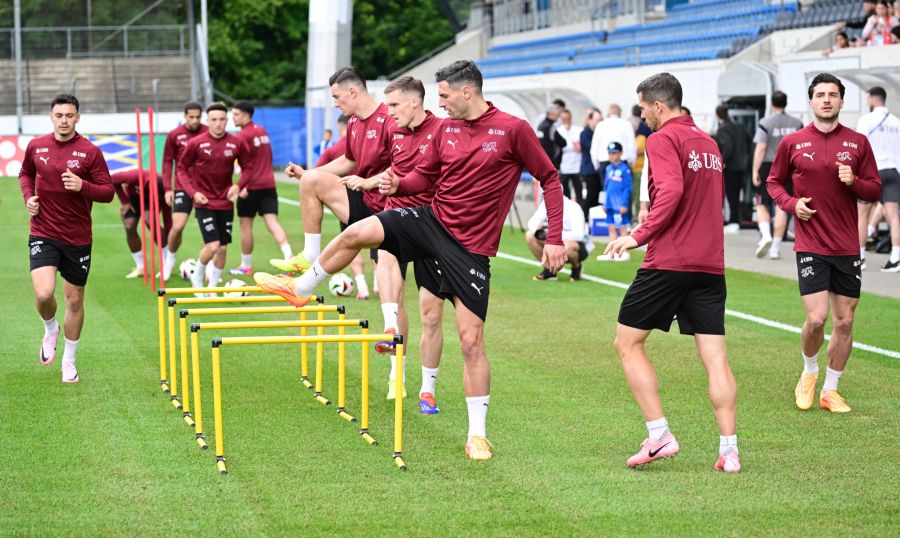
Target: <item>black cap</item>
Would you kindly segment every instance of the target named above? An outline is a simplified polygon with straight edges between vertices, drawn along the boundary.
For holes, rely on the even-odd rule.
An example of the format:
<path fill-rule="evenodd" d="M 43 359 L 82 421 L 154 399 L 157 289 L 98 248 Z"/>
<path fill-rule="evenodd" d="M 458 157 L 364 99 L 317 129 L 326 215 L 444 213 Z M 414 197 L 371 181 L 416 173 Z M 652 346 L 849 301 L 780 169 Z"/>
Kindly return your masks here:
<path fill-rule="evenodd" d="M 607 152 L 610 153 L 619 153 L 623 151 L 623 147 L 621 143 L 614 141 L 615 142 L 610 142 L 607 147 Z"/>

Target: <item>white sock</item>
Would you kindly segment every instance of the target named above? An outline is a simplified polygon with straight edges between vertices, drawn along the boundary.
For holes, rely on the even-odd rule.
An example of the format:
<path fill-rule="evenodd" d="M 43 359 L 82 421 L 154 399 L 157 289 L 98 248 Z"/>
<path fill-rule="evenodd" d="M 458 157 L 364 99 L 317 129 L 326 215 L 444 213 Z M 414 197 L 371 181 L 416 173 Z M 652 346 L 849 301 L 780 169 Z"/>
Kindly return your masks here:
<path fill-rule="evenodd" d="M 818 375 L 819 369 L 817 363 L 817 353 L 810 357 L 806 356 L 805 353 L 801 352 L 804 362 L 804 368 L 803 373 L 806 374 Z"/>
<path fill-rule="evenodd" d="M 773 237 L 772 242 L 771 249 L 777 252 L 780 248 L 780 246 L 783 240 L 783 238 L 779 237 Z"/>
<path fill-rule="evenodd" d="M 176 254 L 168 249 L 168 247 L 167 246 L 165 250 L 164 248 L 165 263 L 168 264 L 174 265 L 176 261 Z"/>
<path fill-rule="evenodd" d="M 196 267 L 191 280 L 192 287 L 196 288 L 203 287 L 203 280 L 206 274 L 206 264 L 198 260 Z"/>
<path fill-rule="evenodd" d="M 827 391 L 837 390 L 838 384 L 843 371 L 836 371 L 827 366 L 826 371 L 826 376 L 825 381 L 822 388 L 822 393 L 829 392 Z"/>
<path fill-rule="evenodd" d="M 74 364 L 76 359 L 76 354 L 79 343 L 79 340 L 69 340 L 68 338 L 64 338 L 65 345 L 64 346 L 64 351 L 62 360 L 64 364 Z"/>
<path fill-rule="evenodd" d="M 316 286 L 317 286 L 332 275 L 325 271 L 317 260 L 316 260 L 311 267 L 300 276 L 294 280 L 296 294 L 301 297 L 307 297 L 311 295 Z"/>
<path fill-rule="evenodd" d="M 389 380 L 392 381 L 396 380 L 396 363 L 397 359 L 395 354 L 391 354 L 391 369 L 389 375 Z M 405 368 L 404 366 L 403 378 L 404 382 L 405 387 L 406 376 L 405 378 Z"/>
<path fill-rule="evenodd" d="M 143 252 L 141 251 L 137 251 L 139 252 L 134 252 L 131 254 L 135 263 L 135 267 L 141 269 L 143 268 L 144 264 L 143 256 Z"/>
<path fill-rule="evenodd" d="M 284 244 L 280 245 L 280 249 L 282 253 L 284 259 L 289 259 L 293 256 L 291 247 L 289 243 L 285 242 Z"/>
<path fill-rule="evenodd" d="M 653 440 L 659 441 L 668 433 L 670 432 L 666 418 L 664 417 L 653 421 L 646 422 L 648 433 L 648 437 Z"/>
<path fill-rule="evenodd" d="M 212 288 L 218 285 L 222 271 L 222 270 L 214 265 L 213 264 L 209 270 L 210 281 L 209 284 Z"/>
<path fill-rule="evenodd" d="M 759 222 L 758 227 L 763 239 L 769 240 L 772 239 L 770 230 L 770 226 L 769 222 Z"/>
<path fill-rule="evenodd" d="M 484 396 L 466 397 L 466 401 L 468 410 L 469 424 L 468 436 L 470 437 L 474 435 L 486 437 L 486 419 L 490 398 L 489 394 Z"/>
<path fill-rule="evenodd" d="M 368 287 L 366 282 L 365 275 L 361 273 L 361 274 L 355 276 L 355 280 L 360 293 L 364 295 L 368 295 L 369 293 Z"/>
<path fill-rule="evenodd" d="M 865 254 L 866 250 L 865 247 L 860 247 L 860 258 L 863 259 L 865 258 Z"/>
<path fill-rule="evenodd" d="M 48 320 L 42 320 L 45 327 L 45 336 L 54 333 L 58 333 L 60 329 L 59 325 L 54 316 Z"/>
<path fill-rule="evenodd" d="M 243 267 L 251 267 L 252 265 L 252 253 L 250 254 L 243 254 L 242 252 L 241 257 L 241 261 L 240 266 Z"/>
<path fill-rule="evenodd" d="M 900 246 L 892 246 L 889 260 L 891 263 L 895 263 L 900 262 Z"/>
<path fill-rule="evenodd" d="M 733 451 L 738 454 L 737 435 L 732 435 L 728 436 L 720 435 L 720 444 L 719 451 L 720 455 L 724 455 L 728 452 Z"/>
<path fill-rule="evenodd" d="M 384 324 L 385 330 L 391 328 L 398 329 L 398 303 L 382 303 L 381 307 L 384 319 Z"/>
<path fill-rule="evenodd" d="M 308 262 L 313 262 L 319 257 L 321 250 L 321 234 L 316 234 L 304 233 L 304 248 L 303 252 L 304 256 Z"/>
<path fill-rule="evenodd" d="M 436 379 L 438 374 L 439 368 L 428 368 L 424 366 L 422 368 L 422 382 L 420 392 L 420 394 L 425 393 L 429 393 L 434 394 L 435 392 Z"/>
<path fill-rule="evenodd" d="M 876 232 L 876 228 L 874 226 L 868 225 L 867 226 L 867 236 L 872 237 L 870 236 L 874 236 Z"/>

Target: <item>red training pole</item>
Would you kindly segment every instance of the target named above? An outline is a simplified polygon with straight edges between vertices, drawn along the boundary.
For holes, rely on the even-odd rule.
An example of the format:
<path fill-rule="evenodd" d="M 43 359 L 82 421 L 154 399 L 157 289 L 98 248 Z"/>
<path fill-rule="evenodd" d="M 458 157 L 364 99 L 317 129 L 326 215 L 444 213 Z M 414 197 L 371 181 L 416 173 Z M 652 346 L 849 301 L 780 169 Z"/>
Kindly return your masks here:
<path fill-rule="evenodd" d="M 164 263 L 162 249 L 162 237 L 160 219 L 160 205 L 156 162 L 155 145 L 153 125 L 153 108 L 148 108 L 148 124 L 150 159 L 150 171 L 152 187 L 151 198 L 153 205 L 152 222 L 151 231 L 155 234 L 159 264 L 159 286 L 162 290 L 165 286 L 165 281 L 163 273 L 163 267 Z"/>
<path fill-rule="evenodd" d="M 142 149 L 140 121 L 140 108 L 135 108 L 136 120 L 136 134 L 138 159 L 137 159 L 139 178 L 139 202 L 141 207 L 135 208 L 139 217 L 139 224 L 142 230 L 142 254 L 144 262 L 143 267 L 143 279 L 145 286 L 148 282 L 148 273 L 147 269 L 148 253 L 146 231 L 143 214 L 144 201 L 144 189 L 145 183 L 143 175 L 142 156 Z"/>

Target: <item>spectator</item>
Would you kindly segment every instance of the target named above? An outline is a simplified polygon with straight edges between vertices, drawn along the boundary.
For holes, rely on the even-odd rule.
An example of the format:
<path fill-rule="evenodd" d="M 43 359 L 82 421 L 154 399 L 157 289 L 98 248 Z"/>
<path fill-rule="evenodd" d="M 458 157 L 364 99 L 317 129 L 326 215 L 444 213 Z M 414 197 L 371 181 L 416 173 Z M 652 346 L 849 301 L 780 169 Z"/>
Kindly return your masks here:
<path fill-rule="evenodd" d="M 716 114 L 719 126 L 715 137 L 723 159 L 725 189 L 729 210 L 729 217 L 725 225 L 725 233 L 738 233 L 740 228 L 739 209 L 740 195 L 746 174 L 750 164 L 750 153 L 751 139 L 748 133 L 739 125 L 730 120 L 727 105 L 721 105 L 716 108 Z"/>
<path fill-rule="evenodd" d="M 608 109 L 607 118 L 596 126 L 592 146 L 592 156 L 601 163 L 598 172 L 603 176 L 604 163 L 610 162 L 606 149 L 611 142 L 619 142 L 623 148 L 623 160 L 632 165 L 636 160 L 635 132 L 630 122 L 621 118 L 621 107 L 616 104 L 611 104 Z"/>
<path fill-rule="evenodd" d="M 682 106 L 681 109 L 682 116 L 692 117 L 691 116 L 691 111 L 688 107 L 684 106 Z"/>
<path fill-rule="evenodd" d="M 318 161 L 326 149 L 333 146 L 336 142 L 333 137 L 333 131 L 330 129 L 325 129 L 323 132 L 322 139 L 313 149 L 314 160 Z"/>
<path fill-rule="evenodd" d="M 864 0 L 862 4 L 862 11 L 857 18 L 852 20 L 838 23 L 834 26 L 839 30 L 842 30 L 846 28 L 853 29 L 861 29 L 865 27 L 870 16 L 872 16 L 875 12 L 875 0 Z"/>
<path fill-rule="evenodd" d="M 869 17 L 862 32 L 862 40 L 869 46 L 882 46 L 891 44 L 893 41 L 892 29 L 897 25 L 897 21 L 892 15 L 891 9 L 885 0 L 875 5 L 875 13 Z"/>
<path fill-rule="evenodd" d="M 634 104 L 631 110 L 631 115 L 629 119 L 636 134 L 642 122 L 641 118 L 642 112 L 639 104 Z"/>
<path fill-rule="evenodd" d="M 598 162 L 592 157 L 591 149 L 595 126 L 602 120 L 602 113 L 597 109 L 593 107 L 589 107 L 586 115 L 584 127 L 580 134 L 581 154 L 581 169 L 580 167 L 581 180 L 587 191 L 587 197 L 583 199 L 581 203 L 585 220 L 588 218 L 588 211 L 590 206 L 587 205 L 587 199 L 593 199 L 598 200 L 601 187 L 601 180 L 597 170 Z"/>
<path fill-rule="evenodd" d="M 567 263 L 571 264 L 571 280 L 576 281 L 581 279 L 582 262 L 587 258 L 589 251 L 585 239 L 585 222 L 580 206 L 569 198 L 563 197 L 563 222 L 562 239 L 566 249 Z M 528 221 L 525 237 L 529 249 L 538 260 L 542 260 L 544 244 L 547 236 L 548 223 L 545 204 L 542 200 L 534 214 Z M 545 268 L 540 273 L 532 278 L 537 281 L 555 278 L 556 274 Z"/>
<path fill-rule="evenodd" d="M 631 221 L 632 173 L 628 164 L 622 161 L 622 145 L 617 142 L 611 142 L 607 149 L 610 160 L 610 164 L 606 167 L 604 188 L 607 193 L 605 207 L 610 242 L 614 241 L 620 233 L 624 236 L 628 234 Z M 615 257 L 605 253 L 596 258 L 600 261 L 630 261 L 630 255 L 627 250 Z"/>
<path fill-rule="evenodd" d="M 566 145 L 566 140 L 557 130 L 555 125 L 559 117 L 559 112 L 557 106 L 551 106 L 547 109 L 545 117 L 538 126 L 537 131 L 537 136 L 543 149 L 552 162 L 554 167 L 559 170 L 562 158 L 563 149 Z"/>
<path fill-rule="evenodd" d="M 848 35 L 843 31 L 838 31 L 835 36 L 834 44 L 829 48 L 822 51 L 822 56 L 828 56 L 834 51 L 850 47 L 850 41 Z"/>
<path fill-rule="evenodd" d="M 577 125 L 573 125 L 571 113 L 567 108 L 560 114 L 561 124 L 556 130 L 566 141 L 566 145 L 563 149 L 562 158 L 560 166 L 560 177 L 565 198 L 571 198 L 574 192 L 575 200 L 580 206 L 583 201 L 582 183 L 580 178 L 581 160 L 581 150 L 580 136 L 583 128 Z"/>

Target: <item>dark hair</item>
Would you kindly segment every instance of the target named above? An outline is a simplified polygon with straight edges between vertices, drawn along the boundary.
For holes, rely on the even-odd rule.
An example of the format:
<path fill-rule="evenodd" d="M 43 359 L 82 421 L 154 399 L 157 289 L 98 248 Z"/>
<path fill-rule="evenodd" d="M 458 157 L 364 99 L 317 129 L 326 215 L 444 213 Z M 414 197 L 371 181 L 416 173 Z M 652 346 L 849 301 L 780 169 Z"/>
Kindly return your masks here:
<path fill-rule="evenodd" d="M 323 133 L 333 134 L 333 131 L 331 129 L 327 128 L 325 129 L 324 129 Z"/>
<path fill-rule="evenodd" d="M 80 104 L 78 100 L 75 96 L 70 94 L 60 93 L 55 96 L 51 102 L 50 109 L 52 110 L 56 105 L 63 104 L 70 104 L 75 106 L 77 113 L 80 109 Z"/>
<path fill-rule="evenodd" d="M 845 93 L 845 87 L 839 78 L 829 73 L 820 73 L 813 78 L 808 88 L 808 98 L 811 100 L 813 96 L 814 89 L 816 85 L 824 83 L 830 83 L 838 86 L 841 99 L 843 100 Z"/>
<path fill-rule="evenodd" d="M 191 110 L 196 110 L 203 111 L 203 106 L 199 102 L 191 100 L 192 101 L 187 101 L 184 105 L 184 113 L 187 114 Z"/>
<path fill-rule="evenodd" d="M 632 116 L 634 116 L 638 118 L 640 118 L 642 114 L 642 110 L 639 104 L 636 104 L 632 106 L 631 112 Z"/>
<path fill-rule="evenodd" d="M 459 60 L 436 71 L 436 82 L 444 81 L 449 85 L 453 87 L 457 87 L 462 84 L 468 84 L 475 87 L 476 91 L 480 94 L 483 86 L 483 78 L 481 73 L 476 64 L 470 60 Z"/>
<path fill-rule="evenodd" d="M 680 108 L 682 113 L 682 115 L 689 116 L 691 116 L 691 111 L 687 106 L 683 106 L 683 104 Z"/>
<path fill-rule="evenodd" d="M 784 92 L 780 91 L 774 91 L 771 97 L 771 102 L 772 106 L 777 108 L 784 109 L 787 105 L 788 100 L 787 96 Z"/>
<path fill-rule="evenodd" d="M 716 115 L 720 120 L 727 121 L 729 117 L 728 112 L 729 108 L 724 104 L 716 107 L 715 111 Z"/>
<path fill-rule="evenodd" d="M 365 79 L 361 72 L 352 66 L 346 66 L 337 70 L 328 80 L 329 86 L 350 84 L 355 86 L 367 92 L 367 88 Z"/>
<path fill-rule="evenodd" d="M 849 37 L 847 33 L 843 31 L 839 31 L 836 33 L 836 37 L 840 37 L 841 36 L 845 39 L 849 41 Z"/>
<path fill-rule="evenodd" d="M 566 109 L 566 103 L 562 99 L 558 98 L 554 100 L 553 99 L 552 104 L 562 109 Z"/>
<path fill-rule="evenodd" d="M 228 109 L 224 103 L 220 102 L 213 102 L 208 105 L 206 109 L 206 113 L 208 114 L 212 111 L 221 111 L 227 113 Z"/>
<path fill-rule="evenodd" d="M 571 117 L 571 111 L 568 109 L 564 108 L 560 113 L 561 115 L 564 114 L 569 114 Z"/>
<path fill-rule="evenodd" d="M 387 94 L 398 90 L 404 93 L 415 93 L 423 100 L 425 96 L 425 91 L 423 83 L 418 79 L 408 76 L 403 76 L 390 83 L 384 90 L 384 93 Z"/>
<path fill-rule="evenodd" d="M 636 93 L 641 94 L 643 101 L 648 103 L 652 103 L 658 101 L 665 103 L 669 108 L 673 109 L 680 108 L 683 94 L 681 85 L 677 78 L 670 74 L 665 72 L 656 74 L 644 80 L 637 86 Z"/>
<path fill-rule="evenodd" d="M 874 86 L 868 90 L 868 95 L 872 97 L 879 97 L 882 103 L 886 102 L 887 95 L 886 90 L 882 87 L 878 86 Z"/>
<path fill-rule="evenodd" d="M 235 108 L 245 113 L 252 118 L 255 109 L 252 103 L 246 100 L 238 100 L 233 103 L 232 108 Z"/>
<path fill-rule="evenodd" d="M 342 114 L 336 120 L 338 124 L 341 124 L 346 125 L 348 121 L 348 117 L 346 115 Z"/>

